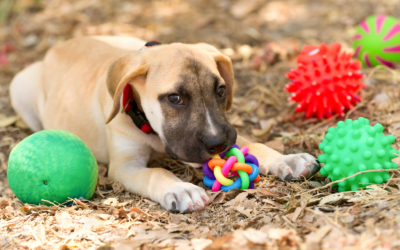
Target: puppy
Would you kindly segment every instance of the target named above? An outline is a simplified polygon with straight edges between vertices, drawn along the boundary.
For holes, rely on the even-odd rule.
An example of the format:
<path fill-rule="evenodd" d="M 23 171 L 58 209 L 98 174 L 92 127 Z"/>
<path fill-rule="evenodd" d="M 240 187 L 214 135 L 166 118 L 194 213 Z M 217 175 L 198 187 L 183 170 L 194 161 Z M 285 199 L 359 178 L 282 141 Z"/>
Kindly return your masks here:
<path fill-rule="evenodd" d="M 221 152 L 236 143 L 241 147 L 245 146 L 260 160 L 260 174 L 274 174 L 284 181 L 302 176 L 309 177 L 320 169 L 314 157 L 308 154 L 283 155 L 261 144 L 251 143 L 237 135 L 235 128 L 227 122 L 226 111 L 232 107 L 234 76 L 230 59 L 208 44 L 185 44 L 177 43 L 144 47 L 145 42 L 136 38 L 124 37 L 88 37 L 73 39 L 55 46 L 48 51 L 43 60 L 31 65 L 16 75 L 11 84 L 10 89 L 12 106 L 33 131 L 39 131 L 45 129 L 58 129 L 70 131 L 78 136 L 87 144 L 94 154 L 98 162 L 109 164 L 109 177 L 115 181 L 119 181 L 129 192 L 136 193 L 160 203 L 165 209 L 182 212 L 201 210 L 210 202 L 203 188 L 183 182 L 167 170 L 160 168 L 146 168 L 147 164 L 152 158 L 167 154 L 171 157 L 197 165 L 207 160 L 213 155 Z"/>

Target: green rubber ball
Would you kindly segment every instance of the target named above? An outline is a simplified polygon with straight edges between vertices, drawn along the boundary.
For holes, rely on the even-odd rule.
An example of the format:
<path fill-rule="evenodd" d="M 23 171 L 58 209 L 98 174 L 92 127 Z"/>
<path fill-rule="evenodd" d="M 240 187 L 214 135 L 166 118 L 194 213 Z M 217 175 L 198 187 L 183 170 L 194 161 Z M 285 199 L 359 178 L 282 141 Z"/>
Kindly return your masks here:
<path fill-rule="evenodd" d="M 333 181 L 337 181 L 355 174 L 362 171 L 371 170 L 397 169 L 398 167 L 396 163 L 392 161 L 400 151 L 394 150 L 391 144 L 395 141 L 395 137 L 391 135 L 384 136 L 383 132 L 384 128 L 379 122 L 372 127 L 367 119 L 361 117 L 357 120 L 353 120 L 339 121 L 336 128 L 332 127 L 329 128 L 324 140 L 320 143 L 319 148 L 325 153 L 318 156 L 318 160 L 325 165 L 320 169 L 320 174 L 329 178 Z M 363 173 L 333 185 L 338 187 L 339 192 L 348 191 L 355 191 L 372 184 L 381 184 L 391 178 L 388 171 L 382 171 L 380 172 L 373 172 Z"/>
<path fill-rule="evenodd" d="M 78 137 L 70 132 L 59 130 L 45 130 L 36 133 L 22 140 L 18 145 L 14 147 L 10 154 L 7 173 L 10 187 L 18 199 L 24 203 L 33 204 L 43 204 L 50 205 L 47 201 L 57 204 L 61 204 L 66 202 L 72 198 L 83 198 L 87 200 L 91 199 L 94 193 L 96 187 L 98 175 L 98 169 L 95 157 L 85 143 Z"/>

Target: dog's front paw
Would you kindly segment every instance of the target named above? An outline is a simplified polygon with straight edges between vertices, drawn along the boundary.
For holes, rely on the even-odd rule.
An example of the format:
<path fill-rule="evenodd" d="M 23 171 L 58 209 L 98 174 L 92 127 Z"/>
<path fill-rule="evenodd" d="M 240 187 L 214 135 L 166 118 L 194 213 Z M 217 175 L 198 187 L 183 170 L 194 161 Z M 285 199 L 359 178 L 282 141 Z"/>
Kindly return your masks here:
<path fill-rule="evenodd" d="M 275 174 L 282 180 L 289 181 L 293 179 L 293 178 L 306 177 L 306 178 L 310 177 L 316 173 L 320 170 L 320 166 L 316 158 L 306 153 L 297 154 L 282 155 L 274 162 L 272 167 L 276 172 Z"/>
<path fill-rule="evenodd" d="M 190 212 L 202 210 L 205 206 L 209 204 L 209 199 L 204 189 L 198 186 L 194 185 L 190 183 L 180 182 L 163 191 L 161 205 L 168 210 L 175 212 Z"/>

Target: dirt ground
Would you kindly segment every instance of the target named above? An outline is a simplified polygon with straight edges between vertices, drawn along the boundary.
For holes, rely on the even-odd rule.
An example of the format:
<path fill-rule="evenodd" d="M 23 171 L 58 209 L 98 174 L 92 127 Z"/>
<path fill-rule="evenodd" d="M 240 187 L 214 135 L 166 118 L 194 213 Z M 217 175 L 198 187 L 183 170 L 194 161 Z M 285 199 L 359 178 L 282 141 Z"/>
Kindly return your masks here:
<path fill-rule="evenodd" d="M 49 47 L 73 37 L 89 35 L 126 35 L 167 43 L 178 42 L 189 43 L 206 42 L 215 46 L 232 59 L 235 73 L 235 101 L 228 118 L 238 131 L 253 141 L 264 143 L 281 152 L 288 153 L 307 152 L 316 156 L 320 154 L 318 146 L 330 126 L 335 126 L 340 119 L 335 117 L 325 120 L 305 119 L 302 114 L 293 113 L 295 104 L 286 102 L 289 94 L 282 90 L 288 81 L 284 74 L 296 65 L 295 58 L 303 45 L 340 42 L 345 50 L 351 51 L 351 39 L 355 33 L 355 26 L 370 14 L 387 14 L 400 18 L 400 6 L 396 0 L 319 1 L 305 0 L 264 1 L 260 0 L 188 0 L 129 1 L 105 0 L 1 0 L 0 6 L 0 249 L 203 249 L 400 249 L 400 175 L 397 170 L 391 172 L 392 178 L 388 183 L 372 186 L 369 190 L 341 193 L 327 185 L 326 179 L 318 174 L 314 178 L 283 182 L 272 176 L 263 176 L 254 190 L 236 190 L 225 193 L 209 193 L 213 203 L 202 211 L 186 214 L 173 214 L 163 209 L 160 205 L 124 190 L 119 183 L 114 183 L 106 178 L 107 166 L 99 165 L 100 177 L 94 198 L 88 204 L 77 201 L 70 207 L 47 207 L 22 204 L 9 189 L 6 175 L 8 154 L 16 144 L 31 133 L 10 107 L 9 84 L 14 75 L 26 66 L 42 58 Z M 378 122 L 385 127 L 385 133 L 397 137 L 393 147 L 399 150 L 400 128 L 399 92 L 400 71 L 380 67 L 372 69 L 364 69 L 366 89 L 362 93 L 363 101 L 347 114 L 345 118 L 355 119 L 361 116 L 369 119 L 372 125 Z M 149 165 L 166 167 L 185 181 L 203 186 L 201 172 L 172 159 L 161 159 Z"/>

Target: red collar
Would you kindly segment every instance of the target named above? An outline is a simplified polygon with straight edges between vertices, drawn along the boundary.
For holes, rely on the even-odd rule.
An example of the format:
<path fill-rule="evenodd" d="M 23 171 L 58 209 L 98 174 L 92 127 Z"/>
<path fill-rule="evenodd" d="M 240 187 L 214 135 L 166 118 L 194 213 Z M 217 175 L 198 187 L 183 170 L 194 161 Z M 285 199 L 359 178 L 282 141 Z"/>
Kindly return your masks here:
<path fill-rule="evenodd" d="M 131 86 L 127 83 L 123 91 L 123 97 L 122 102 L 123 106 L 123 110 L 126 114 L 130 116 L 134 124 L 142 131 L 147 134 L 156 134 L 156 133 L 152 128 L 149 122 L 146 117 L 144 112 L 140 111 L 135 100 Z M 156 41 L 150 41 L 145 44 L 146 47 L 154 46 L 155 45 L 159 45 L 160 43 Z"/>

